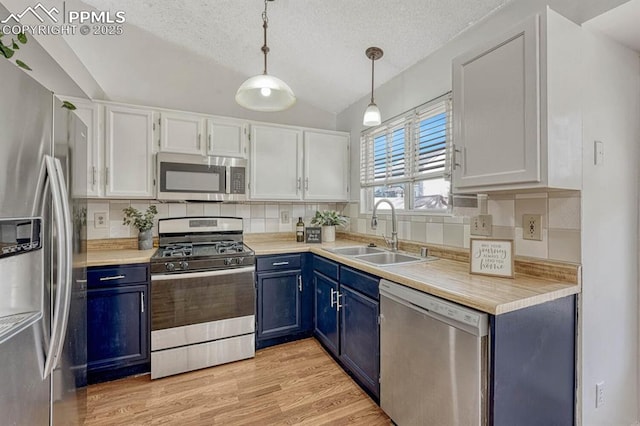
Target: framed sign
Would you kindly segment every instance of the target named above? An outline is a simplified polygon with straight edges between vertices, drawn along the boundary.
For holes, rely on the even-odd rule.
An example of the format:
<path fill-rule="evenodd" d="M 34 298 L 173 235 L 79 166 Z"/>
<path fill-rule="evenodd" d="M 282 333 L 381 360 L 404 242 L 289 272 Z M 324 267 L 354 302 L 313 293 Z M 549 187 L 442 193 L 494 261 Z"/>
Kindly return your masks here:
<path fill-rule="evenodd" d="M 306 227 L 305 230 L 305 242 L 308 243 L 320 243 L 322 242 L 321 235 L 321 227 Z"/>
<path fill-rule="evenodd" d="M 491 276 L 513 278 L 514 274 L 513 240 L 481 239 L 470 239 L 470 273 L 475 274 Z"/>

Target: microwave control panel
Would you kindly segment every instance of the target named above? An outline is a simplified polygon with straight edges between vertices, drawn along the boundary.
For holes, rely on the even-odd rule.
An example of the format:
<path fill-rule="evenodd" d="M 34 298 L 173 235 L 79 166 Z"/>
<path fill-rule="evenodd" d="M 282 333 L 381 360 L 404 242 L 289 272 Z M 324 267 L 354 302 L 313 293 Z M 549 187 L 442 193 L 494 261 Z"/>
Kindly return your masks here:
<path fill-rule="evenodd" d="M 230 167 L 230 194 L 245 194 L 246 181 L 245 180 L 245 167 Z"/>

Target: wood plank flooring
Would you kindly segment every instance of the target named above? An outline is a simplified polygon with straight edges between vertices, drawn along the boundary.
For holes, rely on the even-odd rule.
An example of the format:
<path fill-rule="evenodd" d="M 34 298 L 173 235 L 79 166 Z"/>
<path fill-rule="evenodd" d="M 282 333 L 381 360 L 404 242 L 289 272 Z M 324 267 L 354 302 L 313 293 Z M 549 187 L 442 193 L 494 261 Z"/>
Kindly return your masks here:
<path fill-rule="evenodd" d="M 311 425 L 391 425 L 389 418 L 351 379 L 314 339 L 306 339 L 258 351 L 255 358 L 152 381 L 148 375 L 89 386 L 87 401 L 87 426 L 118 425 L 288 425 L 300 424 Z"/>

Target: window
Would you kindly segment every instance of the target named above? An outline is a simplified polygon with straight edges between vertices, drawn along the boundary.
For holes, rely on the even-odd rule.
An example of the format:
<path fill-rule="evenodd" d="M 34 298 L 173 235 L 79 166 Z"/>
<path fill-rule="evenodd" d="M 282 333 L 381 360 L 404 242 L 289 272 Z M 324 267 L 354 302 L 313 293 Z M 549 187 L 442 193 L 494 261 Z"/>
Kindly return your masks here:
<path fill-rule="evenodd" d="M 398 210 L 436 212 L 442 213 L 450 210 L 450 197 L 449 166 L 447 153 L 450 145 L 451 111 L 451 95 L 447 94 L 365 132 L 361 136 L 361 172 L 362 204 L 367 212 L 372 210 L 374 204 L 382 199 L 388 199 Z M 382 203 L 379 209 L 389 209 L 388 205 Z"/>

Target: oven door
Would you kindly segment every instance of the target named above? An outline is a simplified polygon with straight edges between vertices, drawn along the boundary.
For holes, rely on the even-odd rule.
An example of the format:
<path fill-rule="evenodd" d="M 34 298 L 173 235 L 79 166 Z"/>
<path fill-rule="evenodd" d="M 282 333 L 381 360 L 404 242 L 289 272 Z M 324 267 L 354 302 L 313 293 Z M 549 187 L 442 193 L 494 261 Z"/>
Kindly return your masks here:
<path fill-rule="evenodd" d="M 151 292 L 152 310 L 152 331 L 241 317 L 255 314 L 254 266 L 240 268 L 188 273 L 153 275 Z"/>
<path fill-rule="evenodd" d="M 253 357 L 255 353 L 255 307 L 254 266 L 213 271 L 159 275 L 152 275 L 151 294 L 151 378 L 155 379 L 171 375 Z"/>

